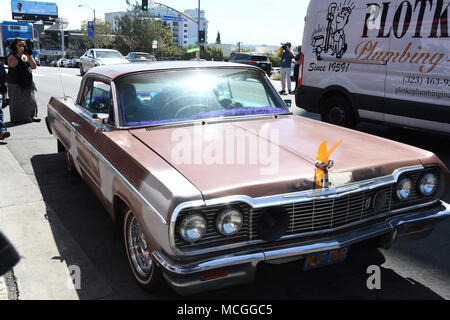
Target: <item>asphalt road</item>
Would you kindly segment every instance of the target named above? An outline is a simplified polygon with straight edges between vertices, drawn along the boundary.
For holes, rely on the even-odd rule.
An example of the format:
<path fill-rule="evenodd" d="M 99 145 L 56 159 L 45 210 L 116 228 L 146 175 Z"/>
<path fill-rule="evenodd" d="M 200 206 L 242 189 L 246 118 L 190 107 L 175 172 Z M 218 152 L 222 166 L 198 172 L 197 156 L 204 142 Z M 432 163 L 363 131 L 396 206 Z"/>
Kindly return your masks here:
<path fill-rule="evenodd" d="M 282 265 L 259 264 L 255 283 L 250 286 L 240 286 L 193 296 L 188 299 L 450 299 L 450 219 L 437 225 L 436 229 L 428 238 L 414 242 L 399 244 L 388 250 L 369 249 L 359 246 L 351 247 L 347 261 L 341 264 L 307 272 L 301 271 L 301 264 L 295 262 Z M 113 240 L 112 224 L 102 206 L 92 194 L 86 184 L 78 176 L 72 176 L 65 171 L 63 158 L 56 153 L 56 141 L 48 132 L 43 122 L 10 127 L 11 137 L 5 144 L 26 172 L 39 188 L 46 204 L 60 220 L 69 234 L 84 252 L 94 267 L 84 269 L 83 279 L 94 279 L 100 275 L 110 288 L 106 295 L 98 295 L 98 298 L 119 299 L 181 299 L 164 284 L 158 295 L 151 295 L 141 290 L 135 283 L 130 271 L 122 243 Z M 78 69 L 60 69 L 40 66 L 33 74 L 38 90 L 37 96 L 40 117 L 45 118 L 46 106 L 51 96 L 77 95 L 81 78 Z M 358 130 L 402 142 L 433 151 L 450 168 L 449 138 L 428 133 L 367 123 L 358 124 Z M 369 290 L 366 284 L 368 277 L 367 268 L 373 264 L 381 267 L 381 290 Z M 92 285 L 85 285 L 77 292 L 80 299 L 93 298 Z M 318 115 L 310 114 L 293 106 L 291 111 L 300 116 L 321 119 Z M 450 203 L 450 193 L 446 194 L 445 200 Z M 284 100 L 289 98 L 294 102 L 293 96 L 283 96 Z"/>

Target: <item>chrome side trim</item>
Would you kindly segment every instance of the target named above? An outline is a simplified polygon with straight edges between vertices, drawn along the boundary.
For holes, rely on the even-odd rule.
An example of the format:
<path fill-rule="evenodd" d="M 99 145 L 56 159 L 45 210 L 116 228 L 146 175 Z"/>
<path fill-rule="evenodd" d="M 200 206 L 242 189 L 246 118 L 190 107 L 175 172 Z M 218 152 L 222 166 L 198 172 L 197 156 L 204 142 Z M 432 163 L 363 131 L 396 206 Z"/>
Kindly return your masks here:
<path fill-rule="evenodd" d="M 71 128 L 77 137 L 79 137 L 82 141 L 97 158 L 103 162 L 106 166 L 108 168 L 112 170 L 114 174 L 131 192 L 133 194 L 149 208 L 151 213 L 160 220 L 163 224 L 167 225 L 167 221 L 164 218 L 151 204 L 121 173 L 100 153 L 80 134 L 76 130 L 56 109 L 51 106 L 49 106 L 56 115 L 65 122 L 67 126 Z"/>
<path fill-rule="evenodd" d="M 293 247 L 275 249 L 266 251 L 262 250 L 256 250 L 252 252 L 246 251 L 225 255 L 219 256 L 194 263 L 186 265 L 182 265 L 170 262 L 169 258 L 164 257 L 164 255 L 157 251 L 153 251 L 152 255 L 161 266 L 167 271 L 181 275 L 186 275 L 202 271 L 220 268 L 224 268 L 235 265 L 250 263 L 254 265 L 262 261 L 292 257 L 301 256 L 306 254 L 340 248 L 368 239 L 394 231 L 400 230 L 402 226 L 410 224 L 433 224 L 450 217 L 450 205 L 441 201 L 442 207 L 431 209 L 429 213 L 425 214 L 423 212 L 406 214 L 399 217 L 393 217 L 383 222 L 366 227 L 361 230 L 352 231 L 345 234 L 321 239 L 317 242 L 309 242 L 297 245 Z"/>
<path fill-rule="evenodd" d="M 239 247 L 250 244 L 254 244 L 264 242 L 260 240 L 249 241 L 236 244 L 216 247 L 188 252 L 182 251 L 176 247 L 175 238 L 175 226 L 177 218 L 181 211 L 189 208 L 198 209 L 205 207 L 219 205 L 226 205 L 235 202 L 243 202 L 249 205 L 254 209 L 275 206 L 312 201 L 312 199 L 326 199 L 335 198 L 362 191 L 370 190 L 387 185 L 396 183 L 400 175 L 404 173 L 424 169 L 423 165 L 417 165 L 396 169 L 391 175 L 349 184 L 343 186 L 330 188 L 319 190 L 310 190 L 294 193 L 255 198 L 243 195 L 237 195 L 202 201 L 186 202 L 181 204 L 176 207 L 170 221 L 169 234 L 169 241 L 172 249 L 176 254 L 185 256 L 205 253 L 225 249 L 232 247 Z M 285 236 L 280 239 L 284 239 L 327 232 L 339 230 L 349 225 L 334 229 L 323 230 L 316 233 L 307 233 Z M 379 218 L 386 215 L 386 213 L 370 218 L 371 219 Z M 404 211 L 410 210 L 411 207 L 401 209 Z M 362 223 L 365 221 L 359 221 L 354 224 Z M 430 202 L 423 205 L 430 205 Z"/>

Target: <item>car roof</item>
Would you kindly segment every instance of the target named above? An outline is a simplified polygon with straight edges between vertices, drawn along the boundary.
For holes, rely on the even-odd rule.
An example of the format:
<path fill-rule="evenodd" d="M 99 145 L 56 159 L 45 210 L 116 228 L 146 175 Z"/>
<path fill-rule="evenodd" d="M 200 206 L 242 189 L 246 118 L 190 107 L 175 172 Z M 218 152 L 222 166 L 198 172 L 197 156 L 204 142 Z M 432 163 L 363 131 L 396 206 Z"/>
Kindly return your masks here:
<path fill-rule="evenodd" d="M 111 51 L 118 52 L 118 50 L 112 49 L 107 49 L 97 48 L 93 48 L 89 50 L 102 51 Z"/>
<path fill-rule="evenodd" d="M 150 71 L 156 71 L 172 69 L 206 68 L 220 67 L 221 68 L 243 68 L 261 70 L 255 66 L 226 62 L 198 61 L 160 61 L 149 64 L 126 64 L 108 65 L 91 68 L 86 74 L 99 74 L 111 79 L 114 80 L 121 76 L 132 73 Z"/>

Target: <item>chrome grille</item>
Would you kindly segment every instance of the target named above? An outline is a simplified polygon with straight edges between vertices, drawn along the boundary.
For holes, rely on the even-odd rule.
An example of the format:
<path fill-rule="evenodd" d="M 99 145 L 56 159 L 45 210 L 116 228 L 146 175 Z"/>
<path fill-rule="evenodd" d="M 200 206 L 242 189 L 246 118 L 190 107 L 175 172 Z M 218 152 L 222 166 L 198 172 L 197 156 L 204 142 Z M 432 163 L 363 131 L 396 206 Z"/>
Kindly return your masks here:
<path fill-rule="evenodd" d="M 290 217 L 290 224 L 286 235 L 318 231 L 332 229 L 369 218 L 380 213 L 389 211 L 392 191 L 392 186 L 385 187 L 347 195 L 341 197 L 329 199 L 314 199 L 310 201 L 283 205 Z M 387 201 L 383 209 L 379 212 L 375 212 L 370 202 L 370 207 L 366 207 L 366 202 L 373 198 L 378 191 L 385 192 Z M 250 240 L 256 240 L 260 238 L 256 231 L 256 227 L 260 216 L 264 209 L 253 209 L 251 212 L 251 228 Z"/>

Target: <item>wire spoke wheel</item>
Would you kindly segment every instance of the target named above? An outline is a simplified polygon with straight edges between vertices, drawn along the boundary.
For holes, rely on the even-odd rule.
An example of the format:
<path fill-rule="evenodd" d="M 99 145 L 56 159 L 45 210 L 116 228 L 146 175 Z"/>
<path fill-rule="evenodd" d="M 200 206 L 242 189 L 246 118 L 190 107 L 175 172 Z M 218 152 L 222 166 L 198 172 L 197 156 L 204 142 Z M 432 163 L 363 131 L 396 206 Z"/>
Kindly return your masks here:
<path fill-rule="evenodd" d="M 145 289 L 150 292 L 155 291 L 158 287 L 162 275 L 159 267 L 154 261 L 152 257 L 151 251 L 145 238 L 142 228 L 137 219 L 130 209 L 126 209 L 125 212 L 124 222 L 123 226 L 125 247 L 132 272 L 137 282 Z"/>
<path fill-rule="evenodd" d="M 131 260 L 133 264 L 135 270 L 141 278 L 146 279 L 148 278 L 151 272 L 152 266 L 152 260 L 149 253 L 146 241 L 145 240 L 141 228 L 137 220 L 134 216 L 129 219 L 127 226 L 127 232 L 128 252 Z"/>

